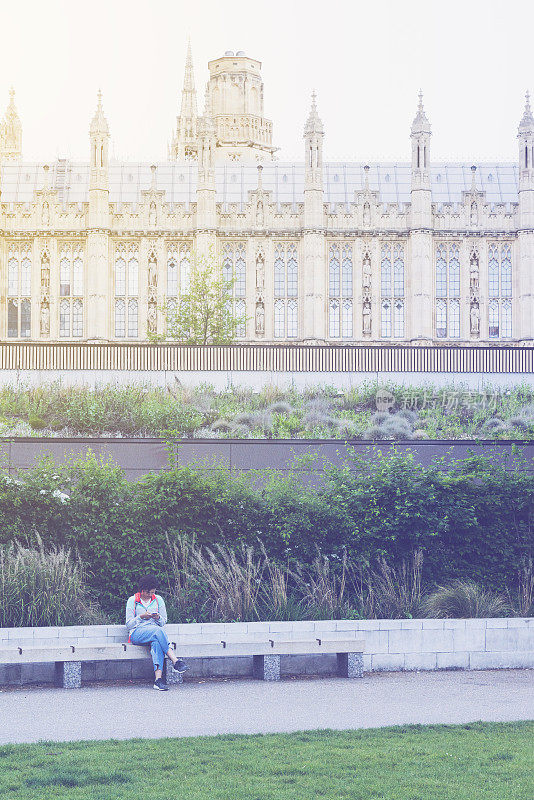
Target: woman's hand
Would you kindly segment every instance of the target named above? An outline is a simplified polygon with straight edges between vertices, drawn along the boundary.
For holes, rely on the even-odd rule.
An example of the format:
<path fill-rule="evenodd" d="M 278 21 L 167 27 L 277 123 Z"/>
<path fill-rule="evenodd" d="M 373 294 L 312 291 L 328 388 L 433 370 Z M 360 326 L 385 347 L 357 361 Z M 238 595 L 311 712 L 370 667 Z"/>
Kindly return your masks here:
<path fill-rule="evenodd" d="M 141 619 L 150 619 L 152 618 L 152 614 L 146 612 L 140 615 L 139 615 Z"/>

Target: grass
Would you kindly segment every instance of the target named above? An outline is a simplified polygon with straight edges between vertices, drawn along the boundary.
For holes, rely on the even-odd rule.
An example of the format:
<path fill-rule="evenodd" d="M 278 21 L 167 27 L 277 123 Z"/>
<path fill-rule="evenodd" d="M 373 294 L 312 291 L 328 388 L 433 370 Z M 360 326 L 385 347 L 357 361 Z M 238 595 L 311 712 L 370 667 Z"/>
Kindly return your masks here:
<path fill-rule="evenodd" d="M 521 383 L 500 393 L 490 386 L 478 393 L 456 386 L 436 387 L 429 384 L 416 387 L 387 384 L 379 388 L 391 394 L 394 402 L 386 413 L 377 412 L 377 384 L 371 381 L 343 391 L 330 387 L 302 389 L 265 386 L 260 392 L 242 388 L 218 392 L 208 385 L 192 388 L 180 385 L 164 388 L 147 385 L 103 386 L 92 390 L 85 387 L 66 387 L 58 383 L 33 387 L 0 387 L 0 436 L 103 436 L 223 438 L 332 438 L 339 439 L 424 438 L 511 439 L 527 440 L 534 437 L 534 389 Z"/>
<path fill-rule="evenodd" d="M 534 795 L 534 774 L 532 770 L 532 743 L 534 736 L 534 723 L 476 723 L 454 726 L 409 726 L 342 732 L 328 730 L 288 734 L 145 740 L 7 745 L 0 748 L 0 795 L 8 800 L 96 800 L 128 800 L 139 797 L 161 800 L 178 797 L 182 800 L 305 800 L 320 798 L 331 800 L 530 800 Z"/>

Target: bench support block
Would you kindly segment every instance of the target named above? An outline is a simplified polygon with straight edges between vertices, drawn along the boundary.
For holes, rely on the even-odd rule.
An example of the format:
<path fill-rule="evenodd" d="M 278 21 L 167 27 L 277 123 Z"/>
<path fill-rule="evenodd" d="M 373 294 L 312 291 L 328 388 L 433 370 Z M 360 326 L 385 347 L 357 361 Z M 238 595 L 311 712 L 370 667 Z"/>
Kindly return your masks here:
<path fill-rule="evenodd" d="M 163 673 L 163 677 L 165 682 L 169 685 L 175 685 L 183 683 L 183 674 L 176 672 L 173 668 L 172 663 L 170 659 L 166 658 Z"/>
<path fill-rule="evenodd" d="M 359 678 L 363 677 L 363 658 L 362 653 L 359 653 L 337 653 L 337 662 L 338 674 L 340 677 L 353 678 Z"/>
<path fill-rule="evenodd" d="M 280 655 L 253 655 L 253 675 L 255 678 L 267 681 L 280 681 Z"/>
<path fill-rule="evenodd" d="M 66 662 L 55 662 L 55 682 L 57 686 L 68 689 L 81 687 L 81 675 L 82 661 L 68 661 Z"/>

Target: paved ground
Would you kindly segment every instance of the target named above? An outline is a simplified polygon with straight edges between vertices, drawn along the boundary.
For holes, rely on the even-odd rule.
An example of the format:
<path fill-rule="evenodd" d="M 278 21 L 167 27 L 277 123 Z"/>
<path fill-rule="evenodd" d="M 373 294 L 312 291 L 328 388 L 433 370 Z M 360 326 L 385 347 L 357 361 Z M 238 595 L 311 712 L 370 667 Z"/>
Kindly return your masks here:
<path fill-rule="evenodd" d="M 163 693 L 141 684 L 87 686 L 77 690 L 49 688 L 0 689 L 0 743 L 33 742 L 40 740 L 72 740 L 176 737 L 230 733 L 260 733 L 329 728 L 352 729 L 414 723 L 463 723 L 473 721 L 510 721 L 534 719 L 534 670 L 471 671 L 367 674 L 363 679 L 326 678 L 311 680 L 284 680 L 278 684 L 250 680 L 192 681 Z"/>

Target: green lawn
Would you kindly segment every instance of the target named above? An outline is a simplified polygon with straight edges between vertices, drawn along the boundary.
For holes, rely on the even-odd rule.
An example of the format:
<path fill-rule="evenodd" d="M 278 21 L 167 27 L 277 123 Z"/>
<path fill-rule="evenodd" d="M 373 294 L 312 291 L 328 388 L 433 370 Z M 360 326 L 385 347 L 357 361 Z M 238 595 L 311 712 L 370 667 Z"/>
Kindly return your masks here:
<path fill-rule="evenodd" d="M 305 800 L 322 797 L 334 800 L 530 800 L 534 797 L 534 722 L 516 723 L 476 723 L 458 726 L 410 726 L 347 732 L 321 731 L 279 735 L 229 736 L 199 738 L 66 743 L 41 743 L 34 745 L 8 745 L 0 747 L 0 797 L 10 800 L 47 800 L 54 798 L 73 800 L 165 800 L 175 798 L 181 800 Z"/>

